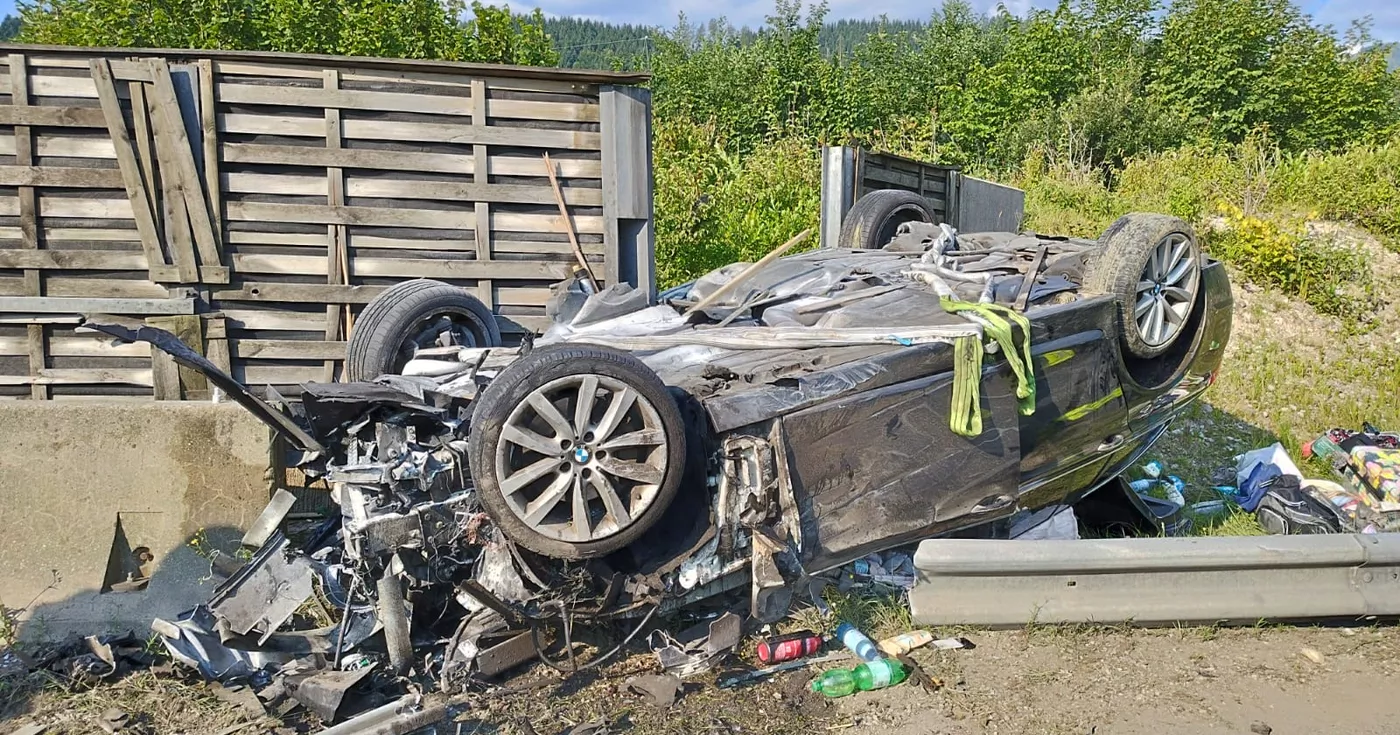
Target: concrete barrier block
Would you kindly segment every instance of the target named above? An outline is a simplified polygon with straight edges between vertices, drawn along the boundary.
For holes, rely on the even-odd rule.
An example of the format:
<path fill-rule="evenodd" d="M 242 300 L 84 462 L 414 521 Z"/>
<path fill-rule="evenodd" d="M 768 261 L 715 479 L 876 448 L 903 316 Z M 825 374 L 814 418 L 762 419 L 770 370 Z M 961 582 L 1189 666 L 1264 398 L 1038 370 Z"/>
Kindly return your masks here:
<path fill-rule="evenodd" d="M 0 577 L 0 605 L 19 613 L 23 638 L 57 638 L 71 631 L 86 633 L 146 629 L 154 616 L 170 617 L 205 600 L 213 587 L 208 561 L 200 553 L 216 547 L 232 550 L 245 527 L 255 519 L 268 500 L 272 484 L 271 435 L 267 427 L 238 405 L 192 403 L 0 402 Z M 143 576 L 150 580 L 143 591 L 122 591 L 127 575 Z"/>

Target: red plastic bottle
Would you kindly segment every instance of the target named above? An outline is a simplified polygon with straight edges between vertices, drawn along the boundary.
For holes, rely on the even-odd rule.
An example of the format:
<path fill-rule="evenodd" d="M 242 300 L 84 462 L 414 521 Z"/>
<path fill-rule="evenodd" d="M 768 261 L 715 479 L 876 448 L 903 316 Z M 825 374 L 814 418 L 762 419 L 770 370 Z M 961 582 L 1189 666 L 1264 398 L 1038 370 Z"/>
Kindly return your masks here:
<path fill-rule="evenodd" d="M 759 661 L 765 664 L 779 663 L 793 660 L 814 654 L 821 649 L 822 639 L 808 630 L 768 639 L 761 641 L 757 644 L 756 651 Z"/>

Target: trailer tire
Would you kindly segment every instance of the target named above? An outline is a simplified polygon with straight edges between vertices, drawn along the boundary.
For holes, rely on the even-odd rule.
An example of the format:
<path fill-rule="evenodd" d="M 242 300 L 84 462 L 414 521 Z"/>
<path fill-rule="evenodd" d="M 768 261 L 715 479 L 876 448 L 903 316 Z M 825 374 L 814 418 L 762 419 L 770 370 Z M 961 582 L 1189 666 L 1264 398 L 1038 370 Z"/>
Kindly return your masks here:
<path fill-rule="evenodd" d="M 450 333 L 452 342 L 465 347 L 488 347 L 501 345 L 501 336 L 495 317 L 487 307 L 465 289 L 429 279 L 416 279 L 395 285 L 382 293 L 367 305 L 351 333 L 347 346 L 346 378 L 353 381 L 372 380 L 382 375 L 398 373 L 412 356 L 414 348 L 426 346 L 441 338 L 444 333 Z"/>
<path fill-rule="evenodd" d="M 908 222 L 937 222 L 937 216 L 929 200 L 915 193 L 901 190 L 876 190 L 867 193 L 856 201 L 843 220 L 838 242 L 838 247 L 856 249 L 881 249 L 894 238 L 899 225 Z"/>

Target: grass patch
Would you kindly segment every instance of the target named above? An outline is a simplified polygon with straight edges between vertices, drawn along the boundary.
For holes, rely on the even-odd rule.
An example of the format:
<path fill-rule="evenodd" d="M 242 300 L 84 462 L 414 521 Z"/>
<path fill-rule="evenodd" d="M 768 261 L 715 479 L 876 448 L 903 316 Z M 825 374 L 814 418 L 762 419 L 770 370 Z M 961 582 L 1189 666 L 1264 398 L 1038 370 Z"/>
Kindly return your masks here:
<path fill-rule="evenodd" d="M 1192 535 L 1210 537 L 1233 536 L 1256 536 L 1267 535 L 1266 531 L 1259 525 L 1254 514 L 1237 507 L 1233 510 L 1196 523 Z"/>
<path fill-rule="evenodd" d="M 830 614 L 824 615 L 815 607 L 809 606 L 798 609 L 782 623 L 781 630 L 785 633 L 800 630 L 810 630 L 819 634 L 832 634 L 841 622 L 849 622 L 874 640 L 878 640 L 925 627 L 914 625 L 908 603 L 907 594 L 902 591 L 888 593 L 870 590 L 856 590 L 842 592 L 830 586 L 822 595 L 830 610 Z"/>

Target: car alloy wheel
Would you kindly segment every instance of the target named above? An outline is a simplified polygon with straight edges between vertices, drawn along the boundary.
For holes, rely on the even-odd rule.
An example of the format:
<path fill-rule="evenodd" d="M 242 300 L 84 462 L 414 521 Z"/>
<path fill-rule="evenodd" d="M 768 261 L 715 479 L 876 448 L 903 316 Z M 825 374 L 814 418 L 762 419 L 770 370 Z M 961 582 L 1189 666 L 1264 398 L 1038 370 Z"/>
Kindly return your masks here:
<path fill-rule="evenodd" d="M 667 469 L 667 441 L 660 413 L 647 398 L 620 380 L 606 375 L 584 373 L 557 378 L 534 390 L 518 403 L 505 421 L 494 453 L 500 490 L 512 512 L 532 530 L 549 538 L 574 543 L 601 540 L 627 529 L 655 502 Z"/>
<path fill-rule="evenodd" d="M 1150 254 L 1136 286 L 1136 298 L 1133 313 L 1140 337 L 1148 346 L 1157 347 L 1170 343 L 1184 326 L 1195 299 L 1199 280 L 1199 258 L 1195 256 L 1189 237 L 1183 233 L 1172 233 L 1160 241 Z"/>

